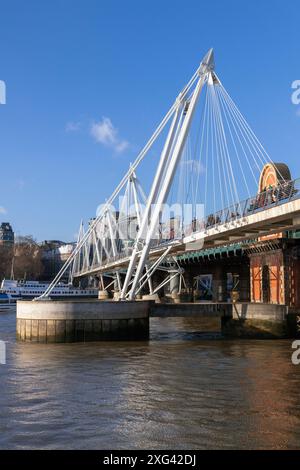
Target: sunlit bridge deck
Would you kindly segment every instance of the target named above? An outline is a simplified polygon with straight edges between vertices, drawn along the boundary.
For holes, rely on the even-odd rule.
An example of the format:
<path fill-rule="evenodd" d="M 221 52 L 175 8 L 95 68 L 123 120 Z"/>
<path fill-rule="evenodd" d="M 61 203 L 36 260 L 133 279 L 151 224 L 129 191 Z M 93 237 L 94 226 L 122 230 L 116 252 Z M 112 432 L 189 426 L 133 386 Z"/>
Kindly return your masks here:
<path fill-rule="evenodd" d="M 280 232 L 300 228 L 300 178 L 261 193 L 235 205 L 208 216 L 203 220 L 195 220 L 184 229 L 183 237 L 165 241 L 152 247 L 149 256 L 151 260 L 158 259 L 168 248 L 168 254 L 177 254 L 192 250 L 197 250 L 255 238 Z M 80 277 L 100 273 L 112 272 L 116 269 L 126 269 L 130 260 L 132 249 L 113 258 L 107 263 L 91 265 L 86 269 L 74 273 L 74 277 Z"/>

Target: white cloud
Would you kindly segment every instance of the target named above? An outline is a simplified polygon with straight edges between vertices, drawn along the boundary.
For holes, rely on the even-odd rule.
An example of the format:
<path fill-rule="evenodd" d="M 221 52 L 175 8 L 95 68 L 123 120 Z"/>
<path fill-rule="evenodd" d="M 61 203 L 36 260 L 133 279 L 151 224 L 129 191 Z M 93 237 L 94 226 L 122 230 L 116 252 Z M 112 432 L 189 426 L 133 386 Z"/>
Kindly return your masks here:
<path fill-rule="evenodd" d="M 123 140 L 121 141 L 116 145 L 115 150 L 119 153 L 121 153 L 128 148 L 129 144 L 127 141 Z"/>
<path fill-rule="evenodd" d="M 81 123 L 79 122 L 68 121 L 65 127 L 66 132 L 74 132 L 78 131 L 81 127 Z"/>
<path fill-rule="evenodd" d="M 110 147 L 114 149 L 118 153 L 122 152 L 128 148 L 129 144 L 126 140 L 120 139 L 118 133 L 118 129 L 114 127 L 109 117 L 103 117 L 101 121 L 92 123 L 90 132 L 93 138 L 98 142 L 102 144 Z"/>
<path fill-rule="evenodd" d="M 6 214 L 7 212 L 7 210 L 2 206 L 0 206 L 0 214 Z"/>

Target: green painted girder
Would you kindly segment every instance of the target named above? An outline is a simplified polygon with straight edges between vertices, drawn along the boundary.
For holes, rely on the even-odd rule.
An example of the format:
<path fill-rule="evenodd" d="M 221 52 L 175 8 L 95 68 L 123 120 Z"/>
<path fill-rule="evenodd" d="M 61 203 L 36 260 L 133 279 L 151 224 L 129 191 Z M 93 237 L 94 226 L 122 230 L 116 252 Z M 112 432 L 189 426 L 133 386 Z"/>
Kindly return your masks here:
<path fill-rule="evenodd" d="M 245 242 L 240 242 L 234 244 L 220 247 L 208 248 L 201 250 L 180 255 L 176 257 L 177 261 L 184 261 L 197 259 L 206 257 L 207 256 L 213 256 L 222 254 L 226 253 L 227 255 L 230 253 L 236 254 L 238 250 L 242 252 L 243 254 L 243 247 L 245 244 Z"/>

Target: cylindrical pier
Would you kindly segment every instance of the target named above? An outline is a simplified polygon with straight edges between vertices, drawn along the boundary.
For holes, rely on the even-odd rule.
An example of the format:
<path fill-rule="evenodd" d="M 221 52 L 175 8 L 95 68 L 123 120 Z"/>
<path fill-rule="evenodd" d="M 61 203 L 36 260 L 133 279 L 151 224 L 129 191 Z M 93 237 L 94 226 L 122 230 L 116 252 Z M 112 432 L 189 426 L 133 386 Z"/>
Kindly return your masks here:
<path fill-rule="evenodd" d="M 17 301 L 17 339 L 21 341 L 45 343 L 79 342 L 121 340 L 145 340 L 149 338 L 149 317 L 151 302 L 147 301 L 130 301 L 122 302 L 87 300 L 45 300 L 41 301 Z"/>

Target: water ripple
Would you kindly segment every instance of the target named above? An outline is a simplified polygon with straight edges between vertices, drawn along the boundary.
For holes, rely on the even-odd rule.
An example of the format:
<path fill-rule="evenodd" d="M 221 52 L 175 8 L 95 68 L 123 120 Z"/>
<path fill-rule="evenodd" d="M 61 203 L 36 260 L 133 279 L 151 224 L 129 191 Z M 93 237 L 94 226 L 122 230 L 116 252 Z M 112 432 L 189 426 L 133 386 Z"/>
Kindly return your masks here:
<path fill-rule="evenodd" d="M 19 449 L 73 449 L 146 448 L 151 449 L 264 448 L 281 449 L 300 448 L 300 403 L 299 394 L 300 378 L 299 369 L 290 362 L 291 346 L 290 341 L 225 341 L 217 330 L 208 331 L 208 325 L 193 319 L 151 319 L 151 341 L 135 343 L 105 343 L 46 345 L 15 343 L 15 319 L 13 314 L 1 315 L 1 339 L 7 340 L 8 364 L 0 367 L 0 448 Z"/>

